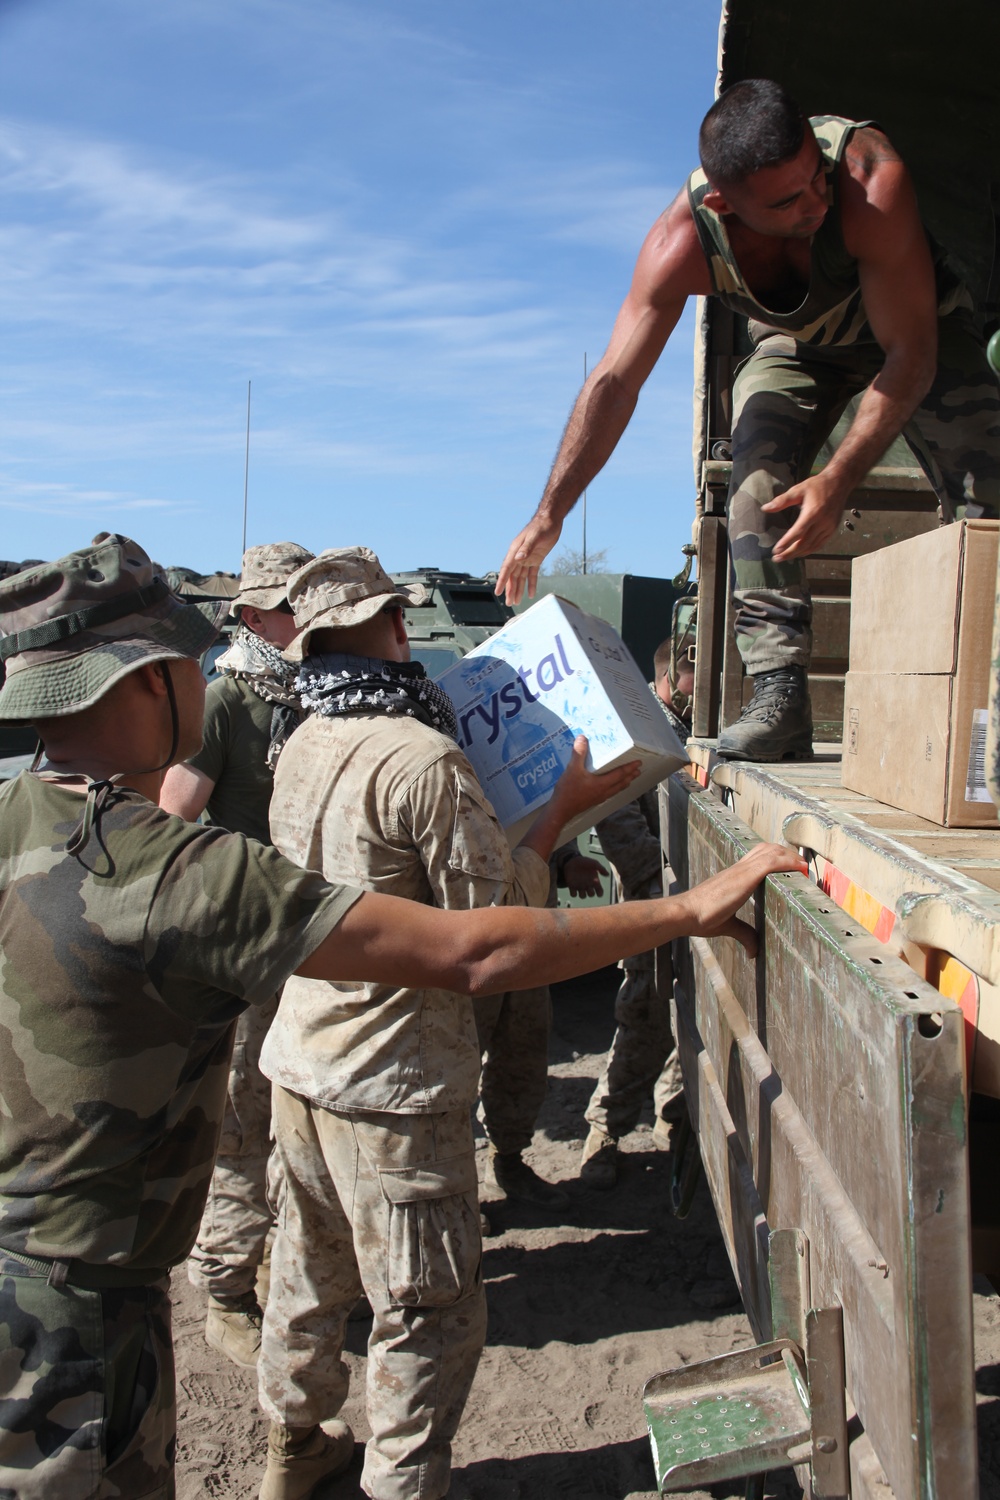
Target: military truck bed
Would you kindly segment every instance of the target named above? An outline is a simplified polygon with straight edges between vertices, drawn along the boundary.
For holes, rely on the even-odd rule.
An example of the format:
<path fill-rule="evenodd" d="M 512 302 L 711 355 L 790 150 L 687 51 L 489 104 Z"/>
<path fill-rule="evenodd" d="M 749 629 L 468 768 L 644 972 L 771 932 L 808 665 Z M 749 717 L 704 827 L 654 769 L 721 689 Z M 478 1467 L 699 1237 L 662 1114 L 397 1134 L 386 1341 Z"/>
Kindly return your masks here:
<path fill-rule="evenodd" d="M 813 763 L 769 766 L 714 762 L 711 742 L 691 742 L 694 777 L 682 772 L 664 790 L 668 863 L 684 886 L 705 878 L 761 839 L 790 841 L 806 851 L 811 874 L 773 877 L 743 916 L 759 929 L 760 951 L 752 961 L 729 939 L 674 944 L 674 1013 L 692 1120 L 734 1268 L 757 1339 L 790 1338 L 801 1344 L 808 1310 L 843 1308 L 852 1495 L 882 1499 L 977 1494 L 970 1266 L 968 1138 L 972 1161 L 976 1267 L 994 1273 L 1000 1258 L 993 1181 L 1000 1116 L 1000 965 L 996 948 L 1000 905 L 1000 831 L 948 830 L 841 788 L 839 754 L 830 747 Z M 771 1235 L 795 1231 L 804 1245 L 802 1275 L 775 1291 Z M 976 1085 L 970 1123 L 968 1078 Z"/>

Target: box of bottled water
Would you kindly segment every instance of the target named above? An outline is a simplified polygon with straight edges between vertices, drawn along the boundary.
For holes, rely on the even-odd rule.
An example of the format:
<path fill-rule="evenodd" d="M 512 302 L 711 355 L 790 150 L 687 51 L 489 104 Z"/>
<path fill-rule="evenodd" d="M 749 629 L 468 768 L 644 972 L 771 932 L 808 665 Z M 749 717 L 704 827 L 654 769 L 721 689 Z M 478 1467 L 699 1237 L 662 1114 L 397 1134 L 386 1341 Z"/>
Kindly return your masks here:
<path fill-rule="evenodd" d="M 688 756 L 627 647 L 613 627 L 556 595 L 547 595 L 436 678 L 455 704 L 459 740 L 512 843 L 517 841 L 546 802 L 569 761 L 575 736 L 582 734 L 589 740 L 589 767 L 600 772 L 631 760 L 641 761 L 641 774 L 625 791 L 566 826 L 564 838 L 569 839 L 688 763 Z"/>

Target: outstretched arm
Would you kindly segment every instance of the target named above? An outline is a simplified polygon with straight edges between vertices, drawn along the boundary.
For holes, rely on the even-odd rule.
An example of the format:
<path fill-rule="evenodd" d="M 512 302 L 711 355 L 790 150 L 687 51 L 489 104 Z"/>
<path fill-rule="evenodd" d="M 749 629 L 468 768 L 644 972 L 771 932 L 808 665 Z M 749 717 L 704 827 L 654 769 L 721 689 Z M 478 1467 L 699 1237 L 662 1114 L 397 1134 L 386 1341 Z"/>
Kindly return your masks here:
<path fill-rule="evenodd" d="M 774 549 L 775 561 L 813 554 L 836 530 L 849 495 L 879 459 L 919 405 L 933 382 L 937 355 L 936 297 L 933 267 L 912 184 L 902 161 L 879 130 L 863 129 L 851 139 L 841 166 L 842 220 L 845 246 L 857 259 L 864 307 L 873 331 L 886 356 L 882 368 L 863 396 L 848 432 L 825 468 L 762 507 L 768 513 L 798 505 L 800 516 Z"/>
<path fill-rule="evenodd" d="M 526 587 L 533 598 L 541 565 L 558 541 L 565 516 L 610 457 L 629 422 L 641 388 L 651 372 L 679 318 L 688 295 L 710 290 L 707 270 L 684 190 L 649 232 L 640 253 L 629 292 L 620 309 L 607 350 L 586 381 L 574 405 L 541 500 L 533 518 L 510 545 L 497 579 L 496 593 L 505 593 L 507 604 L 519 604 Z"/>
<path fill-rule="evenodd" d="M 803 859 L 791 847 L 760 844 L 736 864 L 681 895 L 587 911 L 557 911 L 505 906 L 471 911 L 444 911 L 394 897 L 365 893 L 297 972 L 305 978 L 372 982 L 411 987 L 435 987 L 472 995 L 484 995 L 554 983 L 604 966 L 631 953 L 647 951 L 680 936 L 735 936 L 752 955 L 757 947 L 754 931 L 734 916 L 766 876 L 783 871 L 807 872 Z"/>

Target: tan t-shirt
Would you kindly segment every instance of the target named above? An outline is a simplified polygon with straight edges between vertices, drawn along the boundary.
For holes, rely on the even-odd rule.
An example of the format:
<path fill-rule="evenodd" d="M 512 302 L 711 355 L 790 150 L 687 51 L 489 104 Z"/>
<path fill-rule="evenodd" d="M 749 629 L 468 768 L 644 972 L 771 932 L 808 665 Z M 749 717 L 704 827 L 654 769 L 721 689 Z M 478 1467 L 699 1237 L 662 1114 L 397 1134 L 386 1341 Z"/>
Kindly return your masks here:
<path fill-rule="evenodd" d="M 275 845 L 297 863 L 335 880 L 449 909 L 472 909 L 495 905 L 544 905 L 548 894 L 549 866 L 529 849 L 512 850 L 467 759 L 451 739 L 411 717 L 359 715 L 329 718 L 313 715 L 294 733 L 277 764 L 270 827 Z M 365 983 L 328 983 L 294 977 L 286 984 L 279 1012 L 263 1050 L 262 1069 L 274 1082 L 336 1111 L 440 1112 L 471 1104 L 477 1091 L 480 1059 L 470 999 L 437 989 L 398 989 Z"/>

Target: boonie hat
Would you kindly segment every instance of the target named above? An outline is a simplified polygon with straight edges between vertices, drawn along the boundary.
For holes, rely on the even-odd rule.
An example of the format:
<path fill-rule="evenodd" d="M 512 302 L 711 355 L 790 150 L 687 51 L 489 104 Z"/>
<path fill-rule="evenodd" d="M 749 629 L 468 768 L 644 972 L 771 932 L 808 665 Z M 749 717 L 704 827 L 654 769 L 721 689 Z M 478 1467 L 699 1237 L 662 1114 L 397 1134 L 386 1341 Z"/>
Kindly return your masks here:
<path fill-rule="evenodd" d="M 260 609 L 274 609 L 285 602 L 289 580 L 296 571 L 313 560 L 314 554 L 297 544 L 289 542 L 277 542 L 248 548 L 243 555 L 239 590 L 231 602 L 232 613 L 237 614 L 242 606 L 247 605 Z"/>
<path fill-rule="evenodd" d="M 0 720 L 31 720 L 68 715 L 93 705 L 116 682 L 144 662 L 199 657 L 217 637 L 229 601 L 207 600 L 189 603 L 178 597 L 142 548 L 123 535 L 101 532 L 89 547 L 21 572 L 0 585 Z"/>
<path fill-rule="evenodd" d="M 287 595 L 299 633 L 284 653 L 289 659 L 300 660 L 307 656 L 309 639 L 315 630 L 346 628 L 371 619 L 389 604 L 422 606 L 431 596 L 423 585 L 397 585 L 382 567 L 376 554 L 366 546 L 325 550 L 299 570 L 289 582 Z"/>

